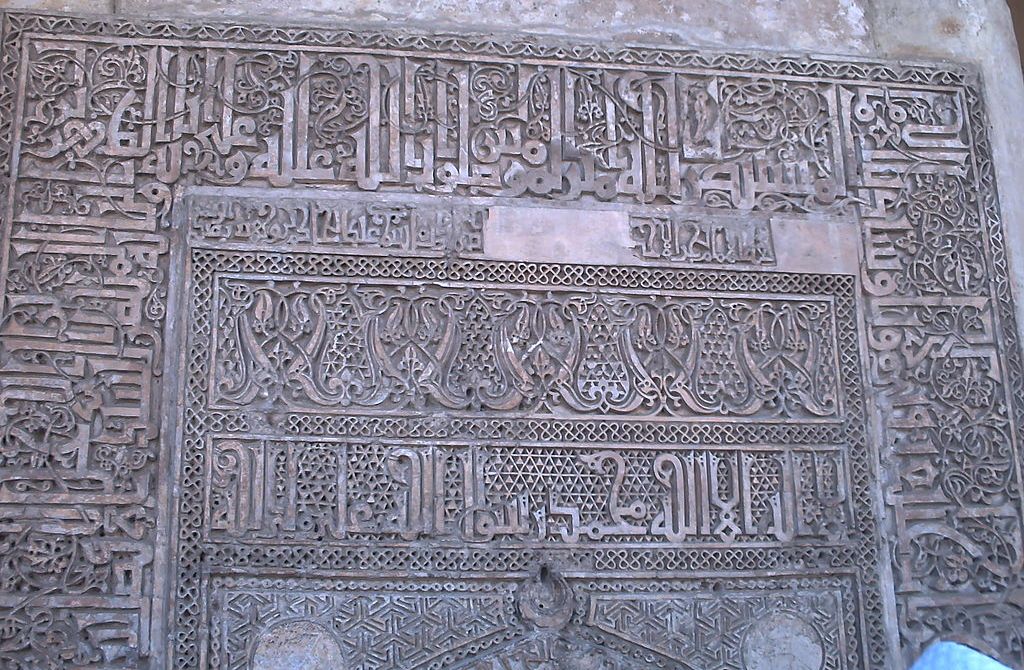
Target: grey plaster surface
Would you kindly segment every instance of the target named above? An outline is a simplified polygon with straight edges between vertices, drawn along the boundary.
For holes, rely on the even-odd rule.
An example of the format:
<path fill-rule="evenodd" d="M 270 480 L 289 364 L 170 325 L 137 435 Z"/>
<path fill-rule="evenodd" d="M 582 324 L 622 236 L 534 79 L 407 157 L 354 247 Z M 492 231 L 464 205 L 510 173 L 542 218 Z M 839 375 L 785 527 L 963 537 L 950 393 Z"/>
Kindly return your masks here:
<path fill-rule="evenodd" d="M 201 17 L 312 19 L 321 21 L 354 20 L 362 22 L 413 22 L 427 26 L 443 24 L 461 28 L 509 29 L 588 36 L 611 36 L 692 44 L 728 44 L 777 48 L 863 52 L 870 49 L 867 18 L 861 0 L 759 0 L 727 3 L 720 0 L 696 0 L 682 3 L 676 0 L 447 0 L 355 0 L 343 3 L 329 0 L 305 0 L 295 3 L 282 3 L 271 0 L 180 0 L 168 3 L 157 0 L 120 0 L 126 13 L 184 12 Z"/>

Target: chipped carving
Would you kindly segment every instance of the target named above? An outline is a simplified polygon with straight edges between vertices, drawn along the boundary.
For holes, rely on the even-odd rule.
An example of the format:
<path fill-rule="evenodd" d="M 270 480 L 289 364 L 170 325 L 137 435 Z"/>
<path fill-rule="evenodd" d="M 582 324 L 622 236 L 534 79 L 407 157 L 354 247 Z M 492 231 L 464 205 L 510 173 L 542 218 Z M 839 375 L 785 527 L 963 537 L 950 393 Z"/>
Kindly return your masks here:
<path fill-rule="evenodd" d="M 799 662 L 846 669 L 896 667 L 938 636 L 964 640 L 1015 665 L 1024 664 L 1019 428 L 1024 384 L 984 114 L 976 81 L 960 67 L 571 45 L 547 41 L 72 18 L 7 12 L 0 61 L 0 167 L 5 198 L 0 359 L 0 665 L 15 667 L 246 667 L 276 636 L 312 640 L 330 665 L 339 653 L 356 668 L 747 668 Z M 631 243 L 649 267 L 490 262 L 483 252 L 487 204 L 517 199 L 568 209 L 594 201 L 635 214 Z M 767 220 L 782 213 L 811 225 L 825 217 L 856 218 L 863 243 L 859 276 L 790 274 L 779 262 Z M 565 580 L 574 608 L 557 626 L 528 625 L 515 590 L 545 565 Z M 299 185 L 331 192 L 321 199 L 292 191 Z M 681 211 L 723 212 L 693 221 Z"/>
<path fill-rule="evenodd" d="M 480 254 L 483 250 L 483 230 L 488 208 L 473 205 L 435 204 L 380 198 L 332 198 L 224 197 L 196 195 L 188 200 L 190 231 L 196 242 L 225 242 L 296 245 L 303 244 L 326 248 L 361 250 L 379 250 L 408 253 Z"/>
<path fill-rule="evenodd" d="M 769 219 L 755 215 L 742 216 L 730 215 L 683 215 L 666 212 L 662 214 L 634 213 L 630 215 L 630 235 L 635 242 L 634 255 L 643 260 L 665 260 L 698 264 L 721 264 L 774 265 L 776 259 Z"/>

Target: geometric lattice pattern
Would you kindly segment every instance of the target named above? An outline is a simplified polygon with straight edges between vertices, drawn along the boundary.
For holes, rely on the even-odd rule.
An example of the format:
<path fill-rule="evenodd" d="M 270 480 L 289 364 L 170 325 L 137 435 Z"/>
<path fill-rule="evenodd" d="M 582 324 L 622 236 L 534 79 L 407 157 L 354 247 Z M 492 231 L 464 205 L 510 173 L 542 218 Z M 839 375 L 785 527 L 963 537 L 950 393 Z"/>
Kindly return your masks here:
<path fill-rule="evenodd" d="M 551 570 L 576 576 L 565 582 L 567 618 L 554 641 L 592 636 L 602 646 L 620 638 L 625 657 L 647 648 L 664 668 L 694 662 L 704 629 L 671 629 L 660 643 L 643 621 L 687 620 L 717 629 L 720 667 L 739 667 L 743 648 L 780 634 L 824 655 L 846 613 L 834 595 L 796 602 L 781 590 L 785 573 L 800 572 L 814 588 L 844 571 L 854 592 L 848 645 L 827 652 L 832 667 L 858 668 L 884 633 L 869 453 L 864 439 L 853 282 L 846 276 L 701 270 L 591 267 L 343 254 L 277 254 L 196 247 L 192 250 L 184 398 L 191 411 L 183 427 L 181 493 L 178 522 L 200 532 L 178 540 L 176 627 L 182 632 L 224 628 L 218 609 L 195 588 L 212 575 L 240 567 L 275 572 L 383 571 L 416 589 L 418 571 L 458 585 L 467 571 L 558 610 L 561 601 L 544 591 L 534 595 L 520 576 Z M 252 592 L 224 602 L 264 626 L 222 646 L 250 649 L 269 621 L 314 599 L 316 613 L 293 617 L 329 630 L 345 658 L 365 658 L 364 667 L 411 667 L 446 650 L 432 622 L 402 626 L 401 643 L 363 632 L 355 649 L 337 611 L 374 630 L 395 630 L 386 588 L 364 601 L 311 592 Z M 341 412 L 370 418 L 421 415 L 539 423 L 545 430 L 534 443 L 509 443 L 500 435 L 467 443 L 465 427 L 442 439 L 410 439 L 385 419 L 363 437 L 286 435 L 284 416 Z M 763 578 L 773 591 L 732 602 L 714 594 L 685 604 L 672 595 L 673 582 L 654 583 L 648 600 L 603 601 L 578 579 L 585 574 L 599 590 L 629 586 L 617 575 L 655 569 L 662 551 L 670 552 L 679 584 L 697 585 L 687 572 L 736 570 Z M 711 418 L 743 413 L 754 426 L 778 425 L 789 438 L 775 445 L 763 429 L 752 443 L 730 437 L 730 423 L 716 422 L 717 445 L 678 446 L 651 426 L 709 420 L 683 401 L 721 401 Z M 578 420 L 596 416 L 603 422 L 628 422 L 639 428 L 635 443 L 595 443 Z M 516 646 L 531 638 L 528 611 L 521 602 L 501 638 Z M 674 314 L 689 326 L 689 337 L 664 327 L 664 344 L 642 328 Z M 800 424 L 835 425 L 835 442 L 805 445 Z M 208 655 L 204 644 L 199 661 L 231 667 L 245 654 Z M 623 289 L 654 284 L 664 286 L 656 300 Z M 770 614 L 779 628 L 766 632 L 749 626 Z M 562 347 L 547 358 L 530 357 L 544 347 Z M 255 415 L 281 415 L 253 426 Z M 589 619 L 573 611 L 590 603 Z M 769 663 L 770 653 L 747 650 Z M 414 552 L 429 547 L 425 561 Z"/>
<path fill-rule="evenodd" d="M 3 13 L 0 43 L 0 296 L 0 667 L 237 667 L 305 658 L 305 667 L 350 667 L 899 668 L 937 636 L 964 642 L 1024 667 L 1024 622 L 1020 431 L 1024 379 L 978 78 L 961 67 L 506 39 Z M 544 221 L 541 211 L 594 227 L 610 218 L 622 223 L 615 264 L 495 260 L 499 218 Z M 836 221 L 857 226 L 856 270 L 798 273 L 787 267 L 786 221 L 824 249 Z"/>

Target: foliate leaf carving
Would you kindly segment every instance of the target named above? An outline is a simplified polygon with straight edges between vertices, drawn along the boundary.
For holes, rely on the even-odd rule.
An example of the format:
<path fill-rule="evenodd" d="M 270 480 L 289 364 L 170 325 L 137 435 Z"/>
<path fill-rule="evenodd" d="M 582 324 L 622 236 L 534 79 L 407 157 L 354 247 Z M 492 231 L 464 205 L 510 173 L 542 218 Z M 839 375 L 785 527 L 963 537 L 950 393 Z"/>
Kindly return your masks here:
<path fill-rule="evenodd" d="M 984 114 L 976 82 L 963 68 L 573 44 L 545 40 L 77 18 L 6 13 L 0 63 L 0 188 L 5 197 L 0 372 L 0 665 L 6 667 L 246 667 L 254 658 L 286 660 L 296 639 L 329 666 L 373 668 L 617 668 L 896 667 L 937 636 L 964 640 L 1017 665 L 1024 664 L 1019 428 L 1024 384 Z M 622 217 L 622 265 L 492 261 L 495 207 L 512 207 L 525 221 L 541 207 L 582 218 L 599 211 Z M 795 221 L 823 241 L 829 221 L 857 227 L 857 274 L 790 273 L 780 231 Z"/>

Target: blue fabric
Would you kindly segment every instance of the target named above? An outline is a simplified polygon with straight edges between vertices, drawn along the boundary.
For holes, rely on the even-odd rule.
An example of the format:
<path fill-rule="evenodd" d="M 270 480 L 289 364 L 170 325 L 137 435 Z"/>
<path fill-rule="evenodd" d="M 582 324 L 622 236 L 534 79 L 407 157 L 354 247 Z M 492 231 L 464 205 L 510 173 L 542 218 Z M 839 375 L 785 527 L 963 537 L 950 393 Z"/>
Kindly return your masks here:
<path fill-rule="evenodd" d="M 1006 666 L 971 648 L 953 642 L 937 642 L 928 647 L 918 661 L 912 666 L 911 670 L 1011 670 Z"/>

